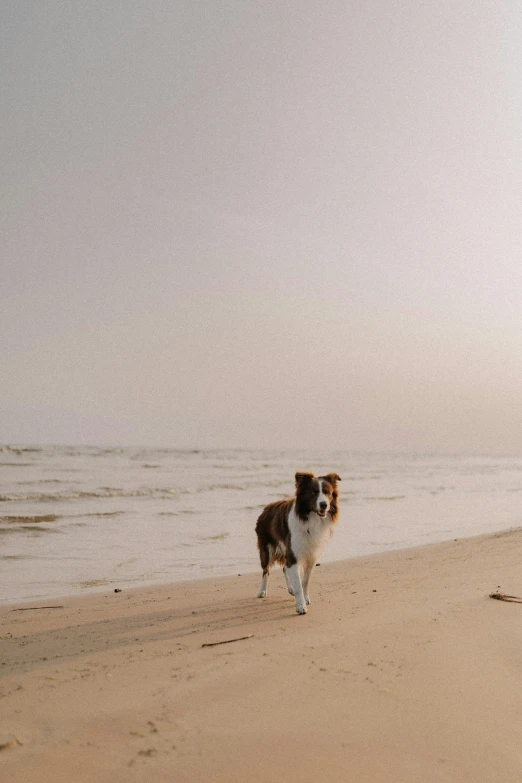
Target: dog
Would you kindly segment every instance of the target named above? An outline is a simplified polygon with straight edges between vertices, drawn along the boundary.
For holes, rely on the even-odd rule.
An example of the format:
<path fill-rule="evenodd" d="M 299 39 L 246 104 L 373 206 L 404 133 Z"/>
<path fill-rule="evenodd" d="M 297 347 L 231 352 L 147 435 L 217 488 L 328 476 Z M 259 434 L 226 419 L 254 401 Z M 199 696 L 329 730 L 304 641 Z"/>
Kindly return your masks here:
<path fill-rule="evenodd" d="M 296 610 L 298 614 L 305 614 L 310 603 L 308 592 L 309 580 L 320 553 L 331 536 L 338 517 L 338 499 L 337 482 L 342 479 L 335 473 L 317 477 L 311 472 L 296 472 L 295 477 L 296 494 L 294 498 L 278 500 L 267 505 L 257 520 L 256 529 L 262 572 L 262 581 L 258 596 L 263 599 L 267 594 L 267 585 L 270 567 L 276 563 L 280 564 L 283 568 L 288 591 L 296 600 Z"/>

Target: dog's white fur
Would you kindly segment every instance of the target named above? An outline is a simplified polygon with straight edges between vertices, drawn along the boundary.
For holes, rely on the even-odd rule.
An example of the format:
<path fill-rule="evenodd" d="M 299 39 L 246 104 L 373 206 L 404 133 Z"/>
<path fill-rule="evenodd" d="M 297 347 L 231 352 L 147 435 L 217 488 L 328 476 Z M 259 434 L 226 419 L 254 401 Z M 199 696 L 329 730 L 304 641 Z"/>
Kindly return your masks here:
<path fill-rule="evenodd" d="M 308 523 L 304 523 L 295 515 L 295 504 L 291 510 L 288 521 L 291 537 L 291 544 L 297 563 L 289 568 L 283 569 L 289 593 L 296 597 L 296 610 L 298 614 L 306 614 L 306 606 L 311 603 L 308 592 L 309 580 L 318 558 L 333 533 L 333 523 L 327 514 L 322 518 L 317 514 L 311 514 Z M 318 501 L 322 496 L 324 500 L 325 495 L 320 495 Z"/>

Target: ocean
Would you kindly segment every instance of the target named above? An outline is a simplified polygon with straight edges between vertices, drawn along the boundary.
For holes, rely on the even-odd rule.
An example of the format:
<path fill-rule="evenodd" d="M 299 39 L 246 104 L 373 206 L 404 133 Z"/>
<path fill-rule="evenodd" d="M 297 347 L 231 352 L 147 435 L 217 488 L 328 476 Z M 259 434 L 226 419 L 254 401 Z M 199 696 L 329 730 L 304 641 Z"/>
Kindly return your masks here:
<path fill-rule="evenodd" d="M 317 474 L 335 471 L 340 475 L 340 518 L 334 536 L 320 562 L 325 562 L 506 529 L 522 525 L 522 457 L 451 456 L 278 450 L 195 450 L 50 446 L 42 447 L 0 446 L 0 602 L 44 599 L 93 591 L 259 571 L 255 532 L 256 519 L 266 503 L 292 493 L 295 470 L 310 470 Z"/>

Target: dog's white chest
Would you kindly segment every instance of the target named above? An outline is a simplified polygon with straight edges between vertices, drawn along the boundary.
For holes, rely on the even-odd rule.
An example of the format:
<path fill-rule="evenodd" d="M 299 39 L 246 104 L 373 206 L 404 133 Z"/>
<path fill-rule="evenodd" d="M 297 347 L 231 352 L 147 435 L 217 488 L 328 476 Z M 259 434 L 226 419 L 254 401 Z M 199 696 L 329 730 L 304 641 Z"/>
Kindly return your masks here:
<path fill-rule="evenodd" d="M 288 519 L 291 538 L 291 548 L 297 560 L 302 561 L 315 560 L 318 556 L 331 536 L 333 531 L 333 525 L 329 516 L 323 519 L 313 512 L 309 516 L 308 521 L 304 522 L 295 514 L 293 507 Z"/>

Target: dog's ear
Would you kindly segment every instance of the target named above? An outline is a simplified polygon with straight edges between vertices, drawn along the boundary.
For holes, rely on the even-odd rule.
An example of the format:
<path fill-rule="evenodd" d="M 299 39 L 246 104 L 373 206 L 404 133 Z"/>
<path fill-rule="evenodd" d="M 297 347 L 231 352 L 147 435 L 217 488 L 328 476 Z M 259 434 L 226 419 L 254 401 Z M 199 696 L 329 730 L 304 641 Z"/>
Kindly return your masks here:
<path fill-rule="evenodd" d="M 332 486 L 336 486 L 337 481 L 341 481 L 341 477 L 338 474 L 334 473 L 330 473 L 322 477 L 323 478 L 327 480 Z"/>
<path fill-rule="evenodd" d="M 314 478 L 314 474 L 309 472 L 296 472 L 295 476 L 295 480 L 296 488 L 299 488 L 303 486 Z"/>

